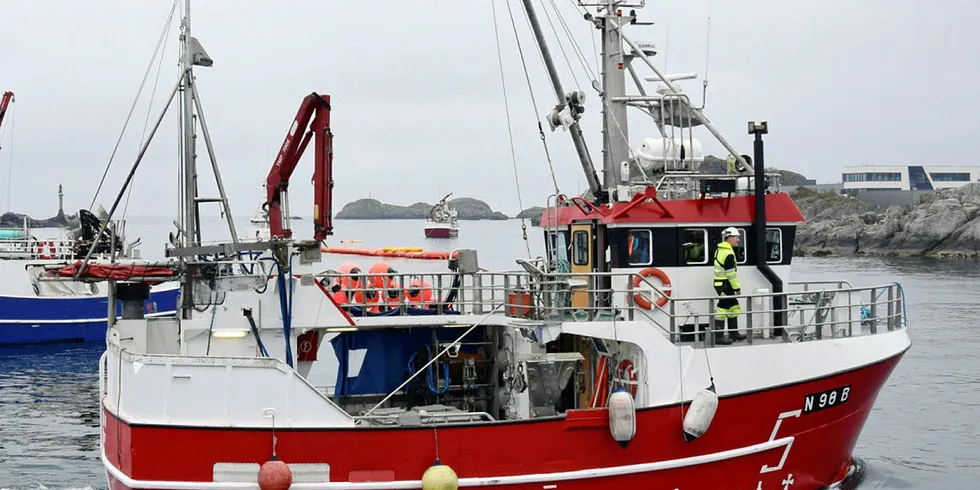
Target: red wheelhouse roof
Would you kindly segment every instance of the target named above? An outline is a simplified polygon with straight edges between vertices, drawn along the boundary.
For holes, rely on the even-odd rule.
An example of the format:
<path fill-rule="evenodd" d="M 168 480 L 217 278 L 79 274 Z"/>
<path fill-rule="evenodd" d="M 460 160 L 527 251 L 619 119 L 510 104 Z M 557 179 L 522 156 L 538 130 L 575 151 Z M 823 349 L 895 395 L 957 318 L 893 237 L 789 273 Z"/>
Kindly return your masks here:
<path fill-rule="evenodd" d="M 544 210 L 542 214 L 541 226 L 566 226 L 575 221 L 593 219 L 605 224 L 654 223 L 712 223 L 716 224 L 753 222 L 755 215 L 755 195 L 662 201 L 655 198 L 655 189 L 645 193 L 638 194 L 628 203 L 614 203 L 612 207 L 596 208 L 579 196 L 568 200 L 565 205 L 559 206 L 556 221 L 553 211 Z M 772 223 L 798 223 L 806 220 L 788 194 L 780 192 L 766 195 L 766 221 Z"/>

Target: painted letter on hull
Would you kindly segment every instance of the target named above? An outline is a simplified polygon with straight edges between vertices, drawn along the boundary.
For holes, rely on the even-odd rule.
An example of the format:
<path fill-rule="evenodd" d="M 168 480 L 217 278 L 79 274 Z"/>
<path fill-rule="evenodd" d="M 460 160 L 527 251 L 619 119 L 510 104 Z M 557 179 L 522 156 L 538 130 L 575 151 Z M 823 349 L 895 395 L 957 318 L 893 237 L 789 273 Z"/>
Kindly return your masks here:
<path fill-rule="evenodd" d="M 723 398 L 707 434 L 687 444 L 680 429 L 686 405 L 642 409 L 637 412 L 637 435 L 625 449 L 610 438 L 605 409 L 570 411 L 566 417 L 442 427 L 438 428 L 439 460 L 455 469 L 462 486 L 541 489 L 554 484 L 556 489 L 645 488 L 781 489 L 788 483 L 792 489 L 815 489 L 827 486 L 843 475 L 857 439 L 878 392 L 903 354 L 898 355 L 875 364 L 824 378 Z M 212 482 L 214 463 L 262 463 L 271 457 L 271 431 L 260 429 L 181 427 L 124 422 L 105 411 L 105 457 L 113 488 L 153 487 L 153 482 Z M 288 463 L 328 463 L 332 484 L 315 488 L 333 488 L 366 471 L 417 489 L 421 475 L 435 458 L 435 437 L 432 428 L 398 428 L 332 429 L 328 428 L 280 429 L 276 432 L 278 458 Z M 822 393 L 836 393 L 837 402 L 820 410 L 806 410 L 809 398 L 816 393 L 816 407 Z M 841 387 L 848 387 L 846 401 L 840 402 Z M 357 488 L 394 488 L 381 483 Z"/>

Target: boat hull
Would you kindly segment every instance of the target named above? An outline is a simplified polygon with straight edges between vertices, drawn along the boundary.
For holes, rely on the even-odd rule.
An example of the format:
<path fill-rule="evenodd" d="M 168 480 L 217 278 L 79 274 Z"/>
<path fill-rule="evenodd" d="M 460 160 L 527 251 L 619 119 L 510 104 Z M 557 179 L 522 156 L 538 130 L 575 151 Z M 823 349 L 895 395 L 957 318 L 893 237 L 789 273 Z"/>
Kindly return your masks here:
<path fill-rule="evenodd" d="M 728 489 L 819 489 L 843 479 L 851 462 L 851 453 L 880 390 L 905 351 L 872 364 L 815 379 L 722 398 L 707 433 L 692 442 L 685 442 L 681 429 L 686 404 L 638 410 L 635 438 L 624 448 L 611 439 L 606 409 L 570 411 L 566 417 L 442 427 L 438 429 L 413 427 L 277 429 L 276 455 L 287 463 L 328 463 L 330 483 L 310 484 L 303 488 L 354 488 L 350 483 L 361 482 L 356 488 L 420 488 L 420 476 L 436 457 L 451 467 L 460 478 L 460 487 L 486 486 L 509 489 L 601 489 L 605 488 Z M 200 488 L 219 488 L 212 481 L 215 463 L 262 463 L 270 458 L 272 438 L 270 430 L 221 427 L 184 427 L 130 423 L 104 409 L 104 460 L 111 489 L 146 488 L 189 488 L 187 482 L 197 482 Z M 831 403 L 820 394 L 845 394 Z"/>
<path fill-rule="evenodd" d="M 434 227 L 426 227 L 424 231 L 426 238 L 454 238 L 458 236 L 458 229 L 449 227 L 432 226 Z"/>
<path fill-rule="evenodd" d="M 11 345 L 68 342 L 104 341 L 106 337 L 107 321 L 107 300 L 106 296 L 47 297 L 0 296 L 0 345 Z M 149 299 L 144 302 L 144 310 L 147 316 L 171 316 L 175 314 L 177 298 L 180 289 L 169 289 L 157 291 L 152 291 Z M 121 303 L 117 301 L 117 315 L 122 315 Z"/>

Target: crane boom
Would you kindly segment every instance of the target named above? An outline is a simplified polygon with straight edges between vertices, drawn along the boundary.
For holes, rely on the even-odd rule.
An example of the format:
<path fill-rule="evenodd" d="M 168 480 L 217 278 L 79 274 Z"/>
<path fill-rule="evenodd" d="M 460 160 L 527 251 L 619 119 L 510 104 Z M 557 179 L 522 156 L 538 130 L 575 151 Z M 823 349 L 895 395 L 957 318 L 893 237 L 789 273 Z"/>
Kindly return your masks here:
<path fill-rule="evenodd" d="M 0 127 L 2 127 L 4 116 L 7 110 L 10 103 L 13 99 L 14 94 L 10 91 L 3 92 L 2 98 L 0 98 Z"/>
<path fill-rule="evenodd" d="M 314 146 L 315 156 L 313 179 L 314 191 L 314 239 L 319 241 L 332 234 L 332 181 L 333 139 L 330 127 L 330 96 L 320 95 L 314 92 L 304 98 L 302 103 L 280 149 L 274 164 L 268 175 L 266 185 L 267 197 L 266 206 L 269 218 L 270 232 L 273 238 L 291 238 L 288 196 L 289 179 L 311 139 L 316 138 Z"/>

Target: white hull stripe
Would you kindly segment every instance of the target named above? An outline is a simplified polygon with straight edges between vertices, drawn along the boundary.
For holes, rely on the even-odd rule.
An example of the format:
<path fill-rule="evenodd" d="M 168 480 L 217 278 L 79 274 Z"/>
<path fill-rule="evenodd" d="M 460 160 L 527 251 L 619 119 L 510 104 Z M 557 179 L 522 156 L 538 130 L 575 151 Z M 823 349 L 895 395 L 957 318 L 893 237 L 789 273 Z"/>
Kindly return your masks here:
<path fill-rule="evenodd" d="M 10 319 L 0 319 L 0 324 L 66 324 L 81 323 L 106 322 L 108 318 L 104 317 L 102 318 L 72 319 L 49 319 L 45 320 L 19 319 L 14 320 Z M 150 313 L 144 314 L 145 318 L 162 317 L 160 316 L 176 315 L 176 310 L 167 311 Z M 122 317 L 117 317 L 117 319 L 122 319 Z"/>
<path fill-rule="evenodd" d="M 464 478 L 459 479 L 459 487 L 474 487 L 540 483 L 590 479 L 621 476 L 681 468 L 712 463 L 760 453 L 792 444 L 794 437 L 790 436 L 749 446 L 703 455 L 664 461 L 612 467 L 549 473 L 494 477 Z M 108 475 L 130 489 L 183 490 L 259 490 L 258 484 L 249 482 L 193 482 L 136 480 L 129 477 L 111 463 L 106 456 L 103 446 L 101 457 Z M 293 483 L 290 490 L 388 490 L 412 488 L 421 488 L 421 481 L 364 482 Z"/>

